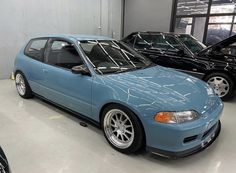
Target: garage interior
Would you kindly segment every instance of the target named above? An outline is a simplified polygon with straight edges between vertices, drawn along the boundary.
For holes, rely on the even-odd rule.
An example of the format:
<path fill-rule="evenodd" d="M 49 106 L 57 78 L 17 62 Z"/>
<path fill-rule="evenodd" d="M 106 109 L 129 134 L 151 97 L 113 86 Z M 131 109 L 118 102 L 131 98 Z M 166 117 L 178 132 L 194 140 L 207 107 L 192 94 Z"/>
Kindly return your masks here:
<path fill-rule="evenodd" d="M 209 29 L 223 26 L 223 30 L 229 29 L 227 37 L 234 34 L 236 13 L 223 10 L 215 15 L 220 21 L 213 20 L 214 16 L 209 8 L 205 10 L 206 14 L 202 11 L 196 12 L 209 4 L 220 7 L 229 6 L 235 6 L 234 1 L 202 0 L 130 0 L 46 0 L 37 1 L 33 0 L 2 0 L 0 8 L 0 19 L 1 23 L 0 32 L 0 98 L 0 145 L 4 150 L 9 162 L 12 173 L 32 173 L 53 172 L 58 173 L 71 172 L 111 172 L 115 173 L 122 172 L 163 172 L 176 173 L 180 172 L 205 173 L 234 172 L 235 165 L 236 141 L 235 127 L 236 97 L 230 101 L 224 102 L 224 109 L 221 119 L 222 127 L 220 136 L 211 146 L 202 152 L 185 158 L 174 160 L 163 158 L 145 151 L 135 154 L 128 155 L 122 154 L 113 149 L 106 141 L 101 130 L 92 124 L 66 111 L 35 97 L 34 99 L 24 100 L 17 93 L 14 82 L 11 78 L 16 54 L 30 38 L 42 35 L 59 34 L 83 34 L 107 36 L 116 39 L 121 39 L 131 33 L 137 31 L 183 32 L 191 34 L 204 43 L 208 44 Z M 181 20 L 185 25 L 185 30 L 178 25 Z M 88 126 L 83 128 L 79 122 L 86 122 Z M 204 25 L 197 29 L 198 22 Z M 195 13 L 187 14 L 191 9 Z M 217 11 L 218 7 L 213 10 Z"/>

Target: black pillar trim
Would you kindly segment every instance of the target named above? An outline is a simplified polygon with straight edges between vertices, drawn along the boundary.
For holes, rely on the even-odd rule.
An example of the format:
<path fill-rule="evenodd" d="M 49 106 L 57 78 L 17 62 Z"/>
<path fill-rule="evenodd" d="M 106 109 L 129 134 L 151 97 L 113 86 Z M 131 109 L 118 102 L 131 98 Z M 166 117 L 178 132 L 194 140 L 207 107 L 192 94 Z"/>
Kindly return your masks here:
<path fill-rule="evenodd" d="M 175 28 L 176 19 L 177 7 L 178 0 L 172 0 L 172 10 L 171 14 L 170 27 L 169 31 L 172 32 L 174 32 Z"/>
<path fill-rule="evenodd" d="M 206 41 L 208 30 L 208 26 L 210 15 L 211 8 L 213 0 L 209 0 L 208 10 L 207 13 L 205 25 L 203 39 L 203 43 L 206 43 Z"/>

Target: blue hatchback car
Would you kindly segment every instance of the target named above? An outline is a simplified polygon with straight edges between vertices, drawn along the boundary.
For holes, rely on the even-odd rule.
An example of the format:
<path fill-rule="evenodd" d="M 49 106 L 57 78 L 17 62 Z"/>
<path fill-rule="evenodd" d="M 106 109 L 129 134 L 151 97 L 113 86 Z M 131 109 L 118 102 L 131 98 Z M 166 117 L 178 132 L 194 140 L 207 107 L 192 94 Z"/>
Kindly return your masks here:
<path fill-rule="evenodd" d="M 220 132 L 220 116 L 222 112 L 223 105 L 220 99 L 208 85 L 202 81 L 190 76 L 170 69 L 155 65 L 145 57 L 139 54 L 125 44 L 109 38 L 94 36 L 63 35 L 35 38 L 29 41 L 23 48 L 16 57 L 14 69 L 16 87 L 20 96 L 24 98 L 31 98 L 34 94 L 76 114 L 87 118 L 100 125 L 109 144 L 115 149 L 123 153 L 129 154 L 137 151 L 144 146 L 151 152 L 162 156 L 175 157 L 183 157 L 199 151 L 207 147 L 216 139 Z"/>

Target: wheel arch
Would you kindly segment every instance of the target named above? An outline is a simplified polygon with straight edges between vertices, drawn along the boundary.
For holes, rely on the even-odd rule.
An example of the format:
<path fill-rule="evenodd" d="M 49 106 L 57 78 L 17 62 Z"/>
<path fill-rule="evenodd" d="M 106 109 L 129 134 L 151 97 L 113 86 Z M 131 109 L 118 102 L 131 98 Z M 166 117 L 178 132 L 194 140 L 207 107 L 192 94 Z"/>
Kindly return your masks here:
<path fill-rule="evenodd" d="M 236 77 L 229 72 L 230 71 L 222 70 L 211 70 L 209 71 L 204 75 L 202 79 L 205 81 L 206 77 L 211 74 L 214 73 L 223 73 L 227 75 L 231 78 L 233 79 L 231 80 L 236 80 Z"/>
<path fill-rule="evenodd" d="M 15 77 L 18 72 L 22 73 L 24 76 L 24 74 L 21 70 L 17 69 L 16 71 L 15 69 L 14 76 Z"/>

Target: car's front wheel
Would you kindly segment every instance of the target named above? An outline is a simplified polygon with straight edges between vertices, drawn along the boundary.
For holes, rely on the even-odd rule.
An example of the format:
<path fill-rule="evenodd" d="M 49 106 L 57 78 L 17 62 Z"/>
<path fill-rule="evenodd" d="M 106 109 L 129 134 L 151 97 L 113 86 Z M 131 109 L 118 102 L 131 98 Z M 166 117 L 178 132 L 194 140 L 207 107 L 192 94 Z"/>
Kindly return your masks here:
<path fill-rule="evenodd" d="M 33 94 L 32 95 L 32 91 L 28 83 L 28 82 L 22 72 L 16 72 L 15 77 L 15 83 L 18 94 L 22 97 L 26 99 L 31 98 L 32 98 Z"/>
<path fill-rule="evenodd" d="M 120 152 L 127 154 L 133 153 L 137 151 L 141 148 L 144 143 L 144 135 L 141 123 L 140 122 L 134 113 L 128 109 L 122 106 L 113 104 L 106 107 L 103 112 L 102 117 L 102 127 L 104 134 L 105 137 L 109 143 L 112 147 Z"/>
<path fill-rule="evenodd" d="M 226 74 L 222 73 L 213 73 L 207 76 L 206 75 L 205 81 L 213 88 L 215 92 L 221 99 L 225 101 L 228 100 L 233 97 L 234 86 L 234 82 L 231 77 Z"/>

